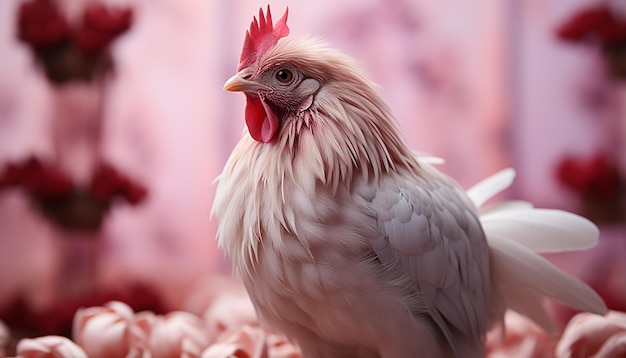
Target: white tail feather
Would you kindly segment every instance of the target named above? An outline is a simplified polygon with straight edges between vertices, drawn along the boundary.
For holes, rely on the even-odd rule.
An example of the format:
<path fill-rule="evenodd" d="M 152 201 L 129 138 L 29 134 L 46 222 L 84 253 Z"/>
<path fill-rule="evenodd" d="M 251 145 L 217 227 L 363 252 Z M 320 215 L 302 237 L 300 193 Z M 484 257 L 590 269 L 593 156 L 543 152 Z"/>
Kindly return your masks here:
<path fill-rule="evenodd" d="M 543 298 L 551 298 L 578 310 L 601 314 L 606 313 L 606 306 L 599 295 L 583 282 L 557 268 L 547 260 L 514 241 L 492 235 L 489 242 L 491 252 L 493 277 L 496 282 L 494 286 L 498 290 L 497 294 L 506 308 L 511 308 L 511 301 L 517 305 L 516 310 L 520 313 L 526 315 L 535 320 L 540 319 L 536 322 L 547 329 L 546 323 L 538 309 Z M 538 302 L 527 301 L 518 302 L 520 292 L 525 292 L 541 300 Z"/>
<path fill-rule="evenodd" d="M 590 221 L 574 214 L 559 210 L 525 208 L 499 211 L 493 211 L 487 214 L 481 215 L 481 222 L 488 238 L 495 236 L 504 237 L 519 243 L 535 252 L 544 253 L 584 250 L 591 248 L 597 245 L 599 234 L 598 228 Z"/>
<path fill-rule="evenodd" d="M 537 253 L 558 252 L 589 249 L 598 243 L 599 229 L 590 221 L 577 215 L 559 210 L 535 209 L 529 203 L 521 201 L 511 201 L 489 206 L 480 210 L 480 217 L 490 249 L 492 279 L 495 298 L 493 318 L 500 321 L 505 309 L 512 309 L 530 318 L 550 332 L 552 325 L 543 305 L 544 298 L 551 298 L 575 309 L 600 314 L 606 313 L 607 309 L 601 297 L 586 284 L 559 269 Z M 478 208 L 491 198 L 511 185 L 515 174 L 512 169 L 506 169 L 484 180 L 468 190 L 468 194 Z"/>
<path fill-rule="evenodd" d="M 499 212 L 512 210 L 531 209 L 534 207 L 530 202 L 519 200 L 510 200 L 502 202 L 485 206 L 480 208 L 480 216 L 482 217 L 494 212 Z"/>
<path fill-rule="evenodd" d="M 496 195 L 509 187 L 512 183 L 515 177 L 515 171 L 511 168 L 507 168 L 483 180 L 467 190 L 467 194 L 477 207 L 481 207 L 485 202 Z"/>

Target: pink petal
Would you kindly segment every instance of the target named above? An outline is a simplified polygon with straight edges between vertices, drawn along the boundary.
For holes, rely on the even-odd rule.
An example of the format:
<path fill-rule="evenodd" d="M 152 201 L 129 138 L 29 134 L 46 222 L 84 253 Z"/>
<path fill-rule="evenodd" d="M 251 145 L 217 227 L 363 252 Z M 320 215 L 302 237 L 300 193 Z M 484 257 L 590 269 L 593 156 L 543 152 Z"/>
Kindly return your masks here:
<path fill-rule="evenodd" d="M 626 357 L 626 332 L 620 332 L 619 334 L 615 334 L 605 341 L 600 350 L 597 352 L 596 357 Z"/>
<path fill-rule="evenodd" d="M 201 353 L 209 344 L 208 334 L 201 319 L 196 316 L 186 312 L 173 312 L 161 318 L 153 325 L 149 341 L 149 346 L 154 358 L 158 358 L 179 357 L 184 355 L 190 357 L 199 357 Z"/>
<path fill-rule="evenodd" d="M 619 312 L 611 311 L 605 316 L 601 316 L 588 313 L 581 313 L 575 316 L 568 324 L 557 346 L 556 351 L 557 357 L 583 356 L 589 356 L 596 355 L 600 358 L 600 352 L 619 350 L 623 338 L 614 338 L 626 335 L 626 314 Z"/>
<path fill-rule="evenodd" d="M 223 343 L 219 343 L 213 345 L 203 352 L 201 358 L 250 358 L 251 356 L 246 352 L 235 344 Z"/>
<path fill-rule="evenodd" d="M 87 355 L 80 347 L 70 340 L 64 337 L 58 336 L 46 336 L 32 339 L 23 339 L 18 343 L 17 348 L 18 357 L 25 358 L 87 358 Z"/>
<path fill-rule="evenodd" d="M 487 353 L 487 357 L 492 358 L 521 357 L 552 357 L 556 341 L 533 322 L 513 311 L 507 311 L 505 317 L 506 336 L 502 338 L 502 329 L 498 328 L 494 329 L 488 333 L 486 343 Z"/>
<path fill-rule="evenodd" d="M 228 331 L 219 336 L 217 342 L 206 350 L 203 354 L 201 358 L 223 358 L 234 357 L 241 358 L 245 357 L 256 358 L 268 358 L 268 353 L 266 340 L 268 336 L 266 332 L 261 327 L 247 326 L 242 326 L 235 330 Z M 230 352 L 229 355 L 218 355 L 224 352 Z"/>
<path fill-rule="evenodd" d="M 267 339 L 268 351 L 268 356 L 272 358 L 302 358 L 301 352 L 299 348 L 295 345 L 288 341 L 285 336 L 274 334 L 270 334 Z"/>
<path fill-rule="evenodd" d="M 135 346 L 140 344 L 137 339 L 132 338 L 144 334 L 140 328 L 133 328 L 134 318 L 134 313 L 129 306 L 121 302 L 112 301 L 101 307 L 92 307 L 80 310 L 75 314 L 73 327 L 75 340 L 92 358 L 99 357 L 110 357 L 115 356 L 124 357 Z"/>
<path fill-rule="evenodd" d="M 239 327 L 243 325 L 258 325 L 255 309 L 247 295 L 239 292 L 223 294 L 215 300 L 211 306 L 206 311 L 204 315 L 204 319 L 209 330 L 210 338 L 213 340 L 225 331 Z"/>

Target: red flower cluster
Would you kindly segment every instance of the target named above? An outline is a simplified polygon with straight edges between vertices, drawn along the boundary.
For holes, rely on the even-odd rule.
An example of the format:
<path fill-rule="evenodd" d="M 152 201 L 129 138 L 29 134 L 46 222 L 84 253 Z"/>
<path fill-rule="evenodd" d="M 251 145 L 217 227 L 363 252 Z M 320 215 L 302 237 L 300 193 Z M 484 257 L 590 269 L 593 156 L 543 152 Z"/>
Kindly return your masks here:
<path fill-rule="evenodd" d="M 98 51 L 109 46 L 112 40 L 129 29 L 132 21 L 132 11 L 128 8 L 109 8 L 101 4 L 93 3 L 88 6 L 84 13 L 82 25 L 75 33 L 74 40 L 77 46 L 86 51 Z"/>
<path fill-rule="evenodd" d="M 605 58 L 607 73 L 614 78 L 623 80 L 626 79 L 626 14 L 620 14 L 623 10 L 612 7 L 608 1 L 607 3 L 593 6 L 578 13 L 563 24 L 557 30 L 558 36 L 563 40 L 573 42 L 587 42 L 599 44 Z"/>
<path fill-rule="evenodd" d="M 54 46 L 69 39 L 71 31 L 69 25 L 52 0 L 37 0 L 29 2 L 25 2 L 21 4 L 18 23 L 19 29 L 19 39 L 31 45 L 36 48 L 42 48 Z"/>
<path fill-rule="evenodd" d="M 606 4 L 598 4 L 582 11 L 576 14 L 558 28 L 557 32 L 559 37 L 564 40 L 577 42 L 591 40 L 599 41 L 605 48 L 622 44 L 626 41 L 626 19 L 620 18 L 615 14 L 611 10 Z"/>
<path fill-rule="evenodd" d="M 94 198 L 101 201 L 111 201 L 114 197 L 119 196 L 124 198 L 130 203 L 134 205 L 139 203 L 144 200 L 147 195 L 147 189 L 140 184 L 125 176 L 108 164 L 102 164 L 95 172 L 91 185 L 90 190 Z"/>
<path fill-rule="evenodd" d="M 52 0 L 32 0 L 22 3 L 19 12 L 19 39 L 31 45 L 36 49 L 48 48 L 71 42 L 83 51 L 102 51 L 109 46 L 112 40 L 129 29 L 132 22 L 132 10 L 128 8 L 110 8 L 98 3 L 91 3 L 84 11 L 81 23 L 73 29 Z"/>
<path fill-rule="evenodd" d="M 0 189 L 5 188 L 22 186 L 28 193 L 41 198 L 57 198 L 73 194 L 74 187 L 70 178 L 58 168 L 52 165 L 43 163 L 37 158 L 33 156 L 20 163 L 10 163 L 6 165 L 4 171 L 0 173 Z M 95 199 L 104 202 L 110 202 L 116 197 L 121 197 L 134 205 L 139 203 L 147 197 L 147 188 L 127 177 L 110 165 L 103 162 L 95 171 L 89 190 Z"/>
<path fill-rule="evenodd" d="M 61 228 L 72 231 L 91 231 L 99 229 L 111 205 L 118 197 L 124 199 L 132 205 L 137 205 L 147 197 L 147 188 L 127 177 L 108 164 L 101 164 L 95 171 L 89 186 L 85 188 L 74 185 L 70 177 L 54 165 L 42 164 L 38 158 L 32 156 L 21 163 L 8 163 L 0 174 L 0 190 L 4 188 L 21 187 L 32 200 L 38 210 L 47 218 Z"/>
<path fill-rule="evenodd" d="M 10 163 L 6 165 L 4 170 L 0 176 L 0 189 L 10 187 L 23 186 L 27 192 L 39 197 L 48 198 L 56 198 L 68 195 L 73 191 L 73 185 L 70 178 L 60 170 L 54 166 L 42 163 L 38 158 L 32 156 L 20 164 Z"/>
<path fill-rule="evenodd" d="M 565 158 L 559 165 L 557 169 L 557 176 L 560 182 L 576 192 L 584 198 L 593 198 L 609 200 L 617 197 L 621 189 L 621 178 L 618 170 L 614 165 L 610 164 L 605 156 L 598 154 L 587 160 L 582 160 L 571 157 Z"/>

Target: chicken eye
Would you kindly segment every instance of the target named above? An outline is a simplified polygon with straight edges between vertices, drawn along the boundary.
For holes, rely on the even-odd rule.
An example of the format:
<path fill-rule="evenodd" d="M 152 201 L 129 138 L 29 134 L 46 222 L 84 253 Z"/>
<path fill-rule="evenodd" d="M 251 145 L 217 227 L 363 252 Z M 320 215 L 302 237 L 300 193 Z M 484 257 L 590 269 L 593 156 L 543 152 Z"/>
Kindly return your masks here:
<path fill-rule="evenodd" d="M 276 72 L 276 79 L 280 82 L 284 84 L 290 83 L 293 79 L 293 74 L 290 70 L 286 69 L 281 69 Z"/>

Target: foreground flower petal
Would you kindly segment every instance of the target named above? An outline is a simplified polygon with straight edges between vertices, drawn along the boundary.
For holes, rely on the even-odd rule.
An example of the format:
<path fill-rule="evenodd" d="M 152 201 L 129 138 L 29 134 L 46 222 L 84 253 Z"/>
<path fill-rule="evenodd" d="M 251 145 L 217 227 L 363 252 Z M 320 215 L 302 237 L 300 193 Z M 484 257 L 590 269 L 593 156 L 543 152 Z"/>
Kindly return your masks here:
<path fill-rule="evenodd" d="M 17 357 L 22 358 L 88 358 L 87 354 L 80 347 L 70 340 L 64 337 L 58 336 L 44 336 L 32 339 L 22 339 L 17 346 Z"/>
<path fill-rule="evenodd" d="M 5 348 L 9 341 L 10 337 L 10 331 L 8 327 L 3 323 L 5 322 L 0 321 L 0 357 L 4 357 L 6 353 Z"/>
<path fill-rule="evenodd" d="M 528 319 L 520 315 L 513 311 L 507 311 L 505 315 L 505 322 L 506 331 L 503 338 L 501 328 L 494 329 L 488 333 L 486 342 L 487 352 L 487 357 L 492 358 L 521 357 L 547 358 L 553 356 L 554 348 L 556 344 L 556 340 L 548 335 L 544 330 Z"/>
<path fill-rule="evenodd" d="M 270 334 L 266 340 L 268 348 L 268 354 L 270 358 L 302 358 L 302 355 L 300 349 L 289 341 L 287 339 L 285 336 L 276 334 Z"/>
<path fill-rule="evenodd" d="M 203 352 L 201 358 L 269 358 L 266 344 L 267 334 L 262 328 L 245 325 L 236 330 L 232 330 L 225 332 L 218 337 L 218 341 Z"/>
<path fill-rule="evenodd" d="M 189 313 L 180 311 L 178 312 L 173 312 L 163 317 L 159 317 L 153 326 L 149 340 L 149 346 L 154 358 L 170 358 L 186 357 L 191 358 L 200 357 L 201 353 L 209 344 L 208 333 L 202 320 L 198 317 Z"/>
<path fill-rule="evenodd" d="M 607 315 L 601 316 L 588 313 L 581 313 L 572 318 L 565 330 L 562 337 L 557 346 L 556 351 L 556 357 L 570 357 L 574 358 L 579 357 L 622 357 L 626 356 L 626 313 L 613 311 L 610 311 Z"/>
<path fill-rule="evenodd" d="M 145 322 L 155 315 L 151 314 L 138 320 L 131 308 L 122 302 L 112 301 L 101 307 L 92 307 L 79 310 L 74 317 L 73 331 L 74 339 L 78 345 L 82 346 L 85 351 L 91 358 L 124 357 L 133 352 L 143 352 L 147 344 L 147 337 L 149 333 L 150 324 Z M 139 320 L 143 325 L 136 324 Z"/>
<path fill-rule="evenodd" d="M 217 298 L 209 308 L 204 312 L 204 319 L 209 331 L 209 336 L 211 340 L 215 340 L 221 334 L 226 331 L 234 329 L 246 325 L 258 325 L 258 321 L 254 307 L 247 294 L 239 293 L 226 293 Z"/>

